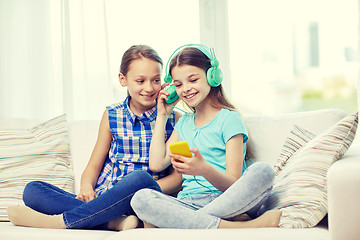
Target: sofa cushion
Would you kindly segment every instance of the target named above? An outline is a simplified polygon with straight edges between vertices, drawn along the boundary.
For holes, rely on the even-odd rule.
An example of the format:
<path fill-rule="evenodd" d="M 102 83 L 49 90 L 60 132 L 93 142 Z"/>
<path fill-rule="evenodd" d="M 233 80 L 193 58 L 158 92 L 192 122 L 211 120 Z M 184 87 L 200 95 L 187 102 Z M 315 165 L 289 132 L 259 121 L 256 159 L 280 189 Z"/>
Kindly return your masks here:
<path fill-rule="evenodd" d="M 0 129 L 0 221 L 8 221 L 6 209 L 9 205 L 14 205 L 23 204 L 22 199 L 23 190 L 26 184 L 31 181 L 36 180 L 46 181 L 72 193 L 74 192 L 74 185 L 73 168 L 69 148 L 69 144 L 66 115 L 62 115 L 29 129 Z"/>
<path fill-rule="evenodd" d="M 280 153 L 287 135 L 288 136 L 294 125 L 300 126 L 315 134 L 319 134 L 335 124 L 340 120 L 347 115 L 343 110 L 335 109 L 320 109 L 322 110 L 273 115 L 244 115 L 244 121 L 249 133 L 249 141 L 246 143 L 251 156 L 250 158 L 254 161 L 266 162 L 272 165 L 274 165 Z"/>
<path fill-rule="evenodd" d="M 313 227 L 318 224 L 323 217 L 327 214 L 328 205 L 327 204 L 327 182 L 326 180 L 327 172 L 332 163 L 341 158 L 350 146 L 354 138 L 356 132 L 358 121 L 358 113 L 354 113 L 340 120 L 337 124 L 315 137 L 291 156 L 285 165 L 275 178 L 275 183 L 269 197 L 265 203 L 262 211 L 276 208 L 282 210 L 282 216 L 280 222 L 280 227 L 291 228 Z"/>

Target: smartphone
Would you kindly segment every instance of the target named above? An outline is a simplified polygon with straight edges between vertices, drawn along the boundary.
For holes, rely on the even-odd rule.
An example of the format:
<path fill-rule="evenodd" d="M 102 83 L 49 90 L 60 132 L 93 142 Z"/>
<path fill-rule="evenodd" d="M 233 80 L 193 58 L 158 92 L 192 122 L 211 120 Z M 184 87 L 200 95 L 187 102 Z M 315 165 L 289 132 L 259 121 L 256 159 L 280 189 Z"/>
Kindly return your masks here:
<path fill-rule="evenodd" d="M 184 156 L 187 157 L 192 157 L 192 152 L 191 154 L 190 149 L 188 143 L 185 141 L 180 141 L 178 142 L 170 143 L 169 146 L 171 153 Z"/>

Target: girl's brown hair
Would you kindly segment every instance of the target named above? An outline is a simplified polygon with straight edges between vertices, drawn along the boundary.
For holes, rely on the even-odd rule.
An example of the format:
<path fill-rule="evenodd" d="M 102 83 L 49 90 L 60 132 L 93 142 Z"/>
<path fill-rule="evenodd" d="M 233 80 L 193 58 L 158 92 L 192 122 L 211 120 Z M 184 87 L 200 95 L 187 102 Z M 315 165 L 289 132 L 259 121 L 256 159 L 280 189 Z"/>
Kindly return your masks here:
<path fill-rule="evenodd" d="M 130 64 L 135 60 L 143 58 L 147 58 L 155 61 L 159 63 L 163 66 L 163 64 L 162 60 L 158 54 L 154 49 L 149 46 L 145 45 L 133 45 L 124 53 L 122 59 L 120 67 L 120 72 L 125 76 L 127 75 L 129 68 Z"/>
<path fill-rule="evenodd" d="M 211 60 L 200 50 L 196 48 L 192 47 L 187 47 L 182 50 L 173 57 L 170 62 L 169 67 L 169 73 L 171 74 L 173 68 L 177 66 L 188 65 L 194 66 L 203 69 L 206 73 L 208 69 L 212 67 L 211 64 Z M 230 110 L 237 111 L 233 104 L 226 98 L 225 93 L 221 84 L 216 87 L 212 87 L 208 96 L 210 98 L 212 106 L 216 108 L 226 108 Z M 193 112 L 196 110 L 192 108 Z"/>

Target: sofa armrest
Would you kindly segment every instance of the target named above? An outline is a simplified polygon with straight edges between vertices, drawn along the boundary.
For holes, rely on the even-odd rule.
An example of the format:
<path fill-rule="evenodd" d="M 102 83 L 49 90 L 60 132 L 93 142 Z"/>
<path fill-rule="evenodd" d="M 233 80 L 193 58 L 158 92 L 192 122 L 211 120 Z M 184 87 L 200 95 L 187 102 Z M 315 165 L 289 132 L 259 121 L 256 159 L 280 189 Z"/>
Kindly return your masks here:
<path fill-rule="evenodd" d="M 332 239 L 333 240 L 341 240 L 345 239 L 350 240 L 354 239 L 359 239 L 360 235 L 360 228 L 358 225 L 360 221 L 360 207 L 359 203 L 360 195 L 360 144 L 353 144 L 343 158 L 333 164 L 330 168 L 327 175 L 328 193 L 328 209 L 329 229 Z"/>

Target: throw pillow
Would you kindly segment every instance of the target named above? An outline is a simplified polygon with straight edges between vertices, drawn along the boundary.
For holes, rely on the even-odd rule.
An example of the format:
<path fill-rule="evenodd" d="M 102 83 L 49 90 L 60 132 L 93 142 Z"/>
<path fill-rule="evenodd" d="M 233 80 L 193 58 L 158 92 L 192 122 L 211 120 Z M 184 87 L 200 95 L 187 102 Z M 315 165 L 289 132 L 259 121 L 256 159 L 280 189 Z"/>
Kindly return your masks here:
<path fill-rule="evenodd" d="M 290 131 L 290 136 L 286 138 L 285 142 L 278 158 L 274 166 L 274 168 L 276 175 L 278 175 L 280 171 L 284 168 L 289 159 L 301 148 L 304 146 L 316 136 L 312 133 L 294 124 L 294 128 Z"/>
<path fill-rule="evenodd" d="M 0 221 L 8 221 L 7 211 L 7 207 L 11 205 L 19 205 L 23 204 L 22 199 L 23 190 L 26 184 L 31 181 L 38 180 L 44 181 L 52 184 L 72 193 L 74 192 L 74 184 L 73 167 L 70 154 L 66 116 L 65 114 L 40 124 L 30 129 L 23 129 L 9 130 L 0 129 Z"/>
<path fill-rule="evenodd" d="M 263 206 L 262 212 L 271 209 L 280 209 L 282 213 L 279 226 L 286 228 L 297 228 L 312 227 L 316 226 L 327 213 L 328 206 L 327 203 L 327 183 L 326 178 L 327 172 L 332 163 L 340 159 L 350 146 L 354 138 L 356 132 L 358 121 L 358 113 L 354 113 L 342 119 L 334 126 L 314 138 L 290 157 L 285 165 L 275 178 L 275 183 L 269 197 Z"/>

